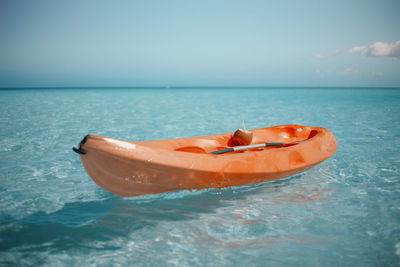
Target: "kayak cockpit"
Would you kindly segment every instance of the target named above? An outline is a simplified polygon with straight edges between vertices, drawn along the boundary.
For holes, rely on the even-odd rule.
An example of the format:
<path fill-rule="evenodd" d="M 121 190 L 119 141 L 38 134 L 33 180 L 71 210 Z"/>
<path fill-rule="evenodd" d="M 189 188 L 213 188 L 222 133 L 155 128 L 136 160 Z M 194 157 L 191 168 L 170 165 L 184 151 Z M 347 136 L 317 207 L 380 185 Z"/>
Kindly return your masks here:
<path fill-rule="evenodd" d="M 253 145 L 273 142 L 274 143 L 281 143 L 285 144 L 285 147 L 292 146 L 310 139 L 317 135 L 318 131 L 310 129 L 312 127 L 293 125 L 285 125 L 287 126 L 281 127 L 251 130 L 252 137 L 250 142 L 246 145 Z M 173 149 L 175 151 L 207 154 L 219 150 L 235 147 L 234 133 L 227 133 L 229 134 L 224 134 L 212 136 L 208 136 L 207 138 L 202 137 L 183 139 L 185 144 L 184 146 L 180 146 L 181 140 L 179 139 L 174 140 L 176 145 Z M 267 146 L 262 148 L 254 148 L 244 151 L 237 151 L 234 153 L 239 153 L 261 151 L 268 149 L 274 149 L 277 147 L 271 146 Z M 190 144 L 188 146 L 188 140 Z"/>

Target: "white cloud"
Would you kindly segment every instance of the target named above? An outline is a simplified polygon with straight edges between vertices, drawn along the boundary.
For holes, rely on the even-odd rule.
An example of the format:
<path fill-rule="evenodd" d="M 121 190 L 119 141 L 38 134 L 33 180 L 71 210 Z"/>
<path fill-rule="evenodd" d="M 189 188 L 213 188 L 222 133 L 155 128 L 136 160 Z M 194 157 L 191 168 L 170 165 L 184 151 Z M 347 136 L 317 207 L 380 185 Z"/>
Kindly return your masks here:
<path fill-rule="evenodd" d="M 371 45 L 356 46 L 346 51 L 340 49 L 336 49 L 334 52 L 325 54 L 317 54 L 316 57 L 320 59 L 323 59 L 335 56 L 341 54 L 350 53 L 355 54 L 359 54 L 363 56 L 372 57 L 388 57 L 398 59 L 400 59 L 400 40 L 394 43 L 387 43 L 378 41 Z"/>
<path fill-rule="evenodd" d="M 345 76 L 356 75 L 360 73 L 360 71 L 356 69 L 351 68 L 347 68 L 343 70 L 338 70 L 334 71 L 330 70 L 321 70 L 319 69 L 315 70 L 315 72 L 317 75 L 326 76 Z"/>
<path fill-rule="evenodd" d="M 372 57 L 388 57 L 400 59 L 400 40 L 394 43 L 377 42 L 371 45 L 367 46 L 358 46 L 351 48 L 348 52 L 365 56 Z"/>
<path fill-rule="evenodd" d="M 345 76 L 357 74 L 359 73 L 359 71 L 355 69 L 351 68 L 346 68 L 346 69 L 342 71 L 339 71 L 338 70 L 337 75 L 341 75 Z"/>
<path fill-rule="evenodd" d="M 343 52 L 342 51 L 341 49 L 337 49 L 333 52 L 328 54 L 317 54 L 316 57 L 322 59 L 334 56 L 339 54 Z"/>

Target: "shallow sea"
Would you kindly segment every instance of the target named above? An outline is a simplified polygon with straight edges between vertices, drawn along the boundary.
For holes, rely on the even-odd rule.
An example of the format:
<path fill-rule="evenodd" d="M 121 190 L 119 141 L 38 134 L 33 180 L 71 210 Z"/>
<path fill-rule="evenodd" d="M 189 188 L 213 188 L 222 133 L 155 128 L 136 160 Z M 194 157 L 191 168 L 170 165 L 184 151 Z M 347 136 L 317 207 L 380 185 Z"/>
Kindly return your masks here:
<path fill-rule="evenodd" d="M 76 265 L 207 266 L 400 266 L 400 89 L 323 88 L 230 88 L 104 89 L 58 89 L 0 90 L 0 265 Z M 221 189 L 211 189 L 193 192 L 183 191 L 133 198 L 121 198 L 99 188 L 86 174 L 77 155 L 71 149 L 87 133 L 137 141 L 196 136 L 230 132 L 240 128 L 252 129 L 283 124 L 298 124 L 328 128 L 338 139 L 338 150 L 334 156 L 307 172 L 282 180 L 249 186 Z"/>

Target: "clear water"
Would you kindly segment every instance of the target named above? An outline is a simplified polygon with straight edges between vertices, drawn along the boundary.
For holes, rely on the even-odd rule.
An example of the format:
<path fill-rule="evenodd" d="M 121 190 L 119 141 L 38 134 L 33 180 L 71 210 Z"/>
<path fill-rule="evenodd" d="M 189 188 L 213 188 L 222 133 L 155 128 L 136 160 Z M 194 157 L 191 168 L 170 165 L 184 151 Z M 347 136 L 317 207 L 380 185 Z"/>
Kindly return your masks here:
<path fill-rule="evenodd" d="M 0 265 L 96 265 L 187 266 L 191 265 L 230 266 L 369 266 L 400 266 L 400 89 L 309 89 L 305 88 L 291 89 L 209 89 L 98 89 L 32 90 L 0 91 Z M 70 148 L 88 133 L 130 140 L 152 140 L 213 134 L 227 132 L 244 127 L 248 129 L 291 123 L 325 127 L 335 134 L 339 144 L 337 153 L 331 158 L 307 172 L 287 179 L 257 185 L 219 190 L 213 189 L 194 192 L 185 191 L 134 198 L 120 198 L 101 189 L 87 176 L 76 154 Z"/>

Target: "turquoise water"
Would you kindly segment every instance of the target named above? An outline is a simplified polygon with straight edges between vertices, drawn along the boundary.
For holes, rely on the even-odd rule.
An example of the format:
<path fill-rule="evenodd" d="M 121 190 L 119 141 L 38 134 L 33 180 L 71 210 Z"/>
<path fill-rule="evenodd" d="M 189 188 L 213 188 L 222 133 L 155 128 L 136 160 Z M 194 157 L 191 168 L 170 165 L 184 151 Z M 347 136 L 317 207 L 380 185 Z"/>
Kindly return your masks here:
<path fill-rule="evenodd" d="M 394 89 L 315 88 L 279 89 L 268 88 L 228 89 L 118 89 L 0 90 L 0 265 L 93 265 L 187 266 L 191 265 L 230 266 L 357 266 L 399 266 L 400 256 L 400 90 Z M 129 140 L 151 140 L 214 134 L 233 131 L 238 128 L 250 129 L 291 123 L 328 128 L 338 139 L 338 150 L 334 156 L 306 173 L 274 182 L 222 190 L 212 189 L 194 192 L 185 191 L 134 198 L 120 198 L 101 189 L 86 175 L 77 155 L 71 149 L 87 133 Z"/>

